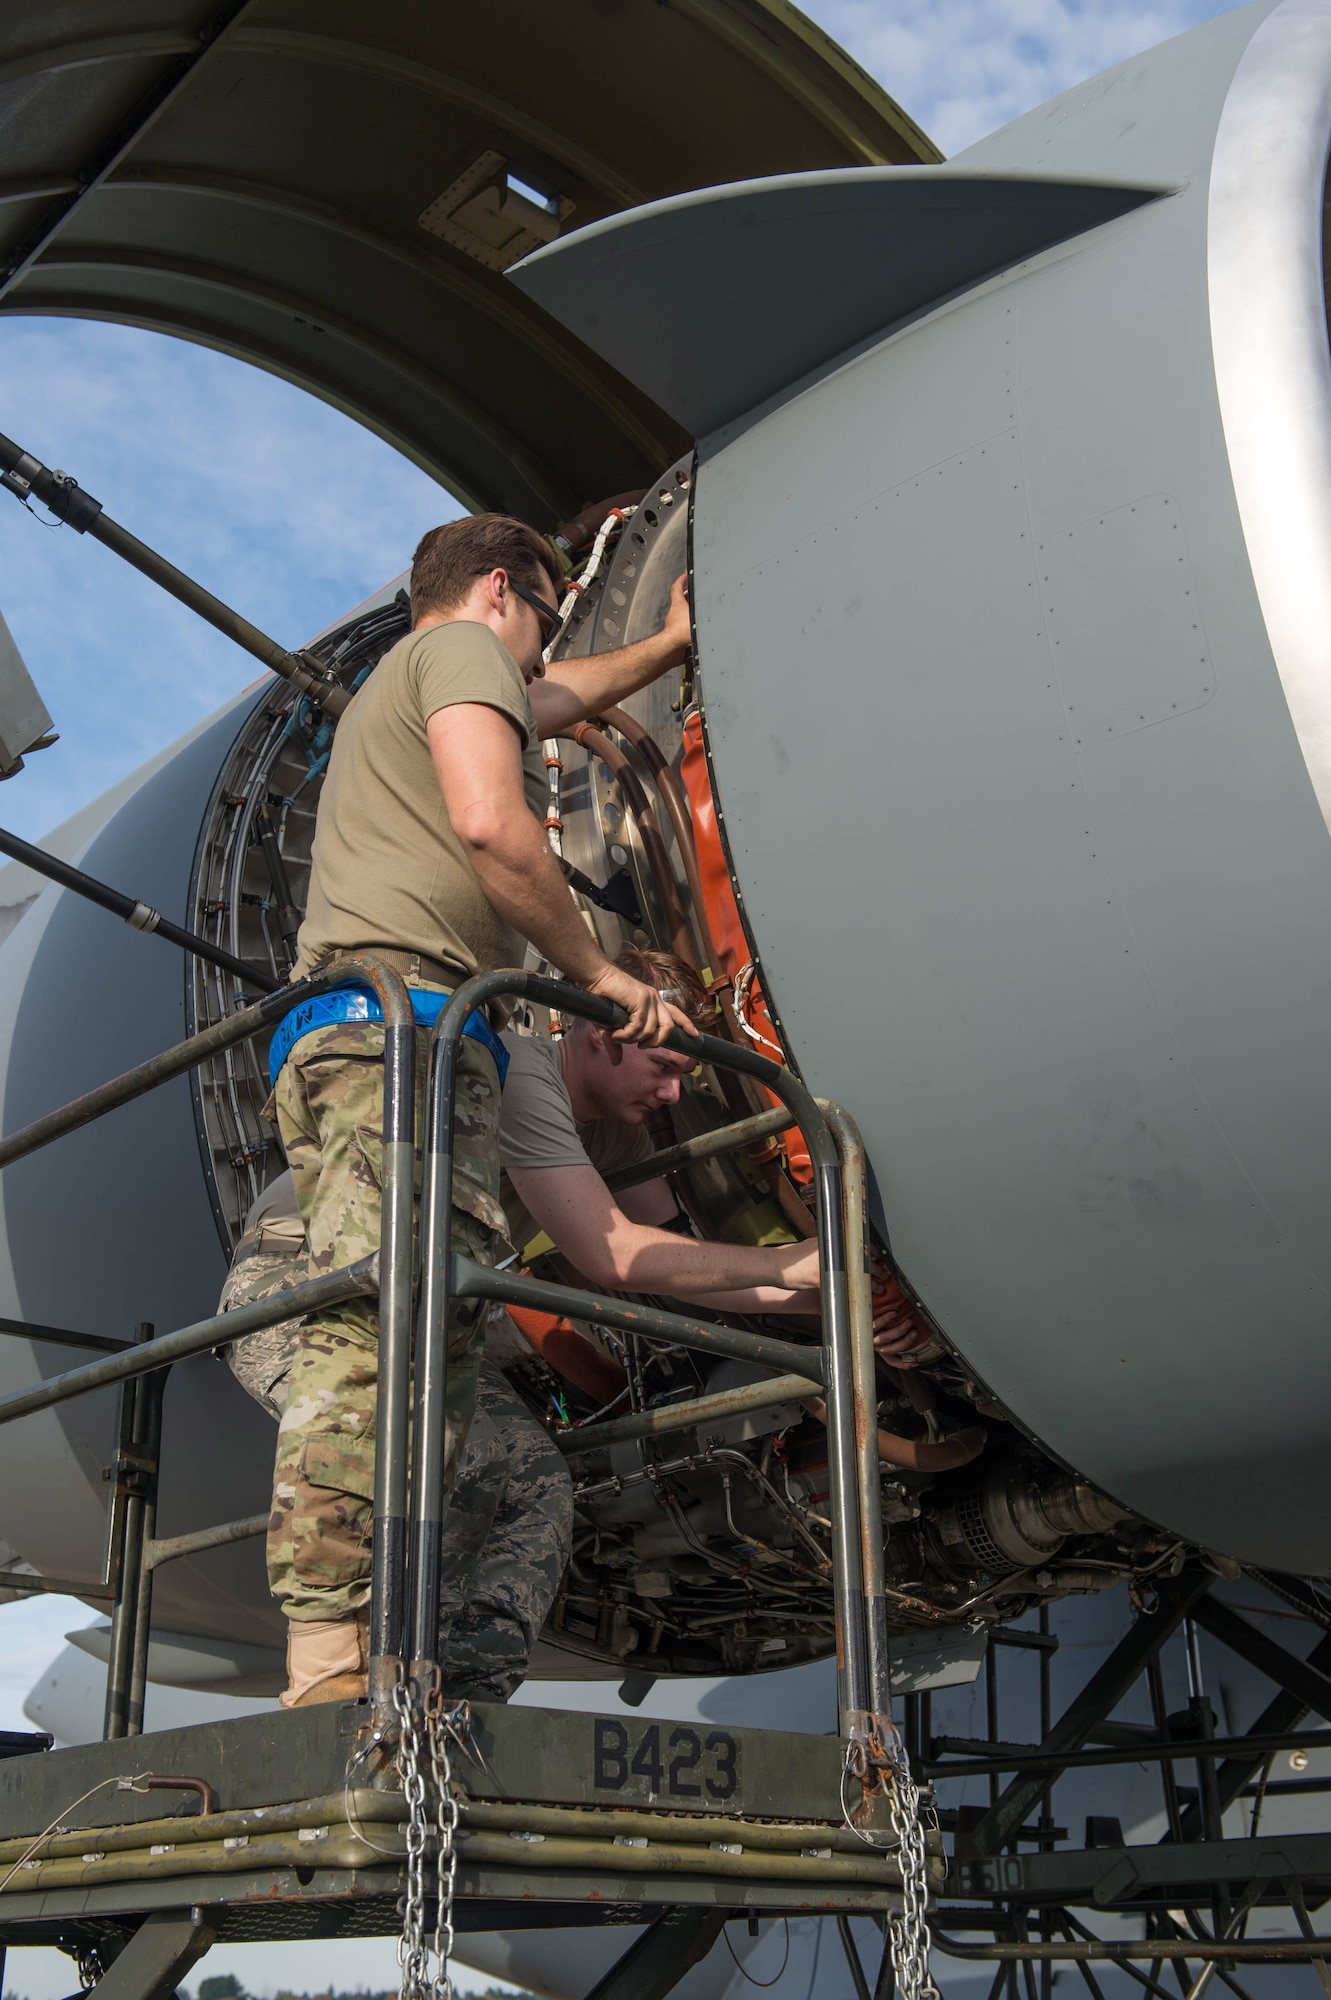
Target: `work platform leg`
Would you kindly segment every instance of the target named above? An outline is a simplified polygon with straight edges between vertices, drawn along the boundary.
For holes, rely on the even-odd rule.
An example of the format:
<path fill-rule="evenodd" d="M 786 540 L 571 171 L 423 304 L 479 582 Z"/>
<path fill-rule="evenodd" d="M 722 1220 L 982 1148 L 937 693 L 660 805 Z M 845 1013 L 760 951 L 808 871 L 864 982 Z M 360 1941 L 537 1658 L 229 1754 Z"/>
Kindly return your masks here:
<path fill-rule="evenodd" d="M 157 1912 L 147 1917 L 91 1991 L 97 2000 L 169 2000 L 177 1984 L 208 1951 L 216 1935 L 206 1920 L 206 1912 L 196 1909 Z"/>
<path fill-rule="evenodd" d="M 675 1907 L 664 1910 L 587 1995 L 587 2000 L 665 2000 L 686 1972 L 706 1957 L 732 1912 L 694 1907 Z"/>

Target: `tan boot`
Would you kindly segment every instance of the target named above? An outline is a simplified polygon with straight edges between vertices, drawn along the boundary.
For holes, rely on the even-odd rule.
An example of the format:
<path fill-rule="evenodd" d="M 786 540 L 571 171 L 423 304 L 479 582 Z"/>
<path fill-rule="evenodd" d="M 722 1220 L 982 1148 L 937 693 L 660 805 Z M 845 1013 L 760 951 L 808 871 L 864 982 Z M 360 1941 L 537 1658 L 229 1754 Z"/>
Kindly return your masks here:
<path fill-rule="evenodd" d="M 368 1693 L 368 1610 L 362 1610 L 349 1619 L 334 1621 L 289 1621 L 287 1656 L 288 1687 L 279 1698 L 281 1707 L 292 1708 L 365 1699 Z"/>

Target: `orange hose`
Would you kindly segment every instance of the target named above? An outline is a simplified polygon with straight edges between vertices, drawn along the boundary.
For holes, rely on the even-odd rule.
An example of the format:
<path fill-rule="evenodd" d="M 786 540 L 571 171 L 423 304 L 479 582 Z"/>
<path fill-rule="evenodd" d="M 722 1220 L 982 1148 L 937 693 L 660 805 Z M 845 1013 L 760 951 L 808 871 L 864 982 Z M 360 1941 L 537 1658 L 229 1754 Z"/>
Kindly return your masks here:
<path fill-rule="evenodd" d="M 971 1461 L 985 1448 L 986 1434 L 976 1427 L 956 1432 L 950 1439 L 934 1442 L 910 1440 L 878 1429 L 878 1446 L 880 1461 L 912 1470 L 935 1472 L 954 1469 Z"/>
<path fill-rule="evenodd" d="M 536 1352 L 561 1376 L 603 1405 L 615 1400 L 627 1386 L 626 1376 L 565 1318 L 528 1308 L 509 1304 L 506 1311 Z"/>
<path fill-rule="evenodd" d="M 710 967 L 714 981 L 723 976 L 733 982 L 751 956 L 731 881 L 720 834 L 717 811 L 708 773 L 699 712 L 695 709 L 686 717 L 683 732 L 684 748 L 681 773 L 691 810 L 703 907 L 716 952 Z M 812 1183 L 812 1164 L 800 1129 L 793 1126 L 781 1136 L 792 1178 L 805 1185 Z M 747 1010 L 752 1025 L 779 1051 L 778 1038 L 761 994 L 754 992 Z M 778 1052 L 772 1059 L 783 1060 Z"/>
<path fill-rule="evenodd" d="M 640 503 L 649 489 L 633 489 L 598 501 L 589 501 L 580 508 L 578 515 L 557 525 L 553 533 L 567 543 L 571 552 L 576 553 L 593 541 L 602 523 L 612 511 L 620 511 Z"/>

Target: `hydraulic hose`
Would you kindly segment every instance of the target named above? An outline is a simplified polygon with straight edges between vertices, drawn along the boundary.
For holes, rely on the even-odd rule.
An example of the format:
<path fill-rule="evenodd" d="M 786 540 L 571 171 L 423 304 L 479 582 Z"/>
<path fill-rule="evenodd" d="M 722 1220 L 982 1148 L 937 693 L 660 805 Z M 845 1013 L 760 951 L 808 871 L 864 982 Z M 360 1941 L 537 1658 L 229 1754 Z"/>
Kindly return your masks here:
<path fill-rule="evenodd" d="M 935 1472 L 954 1469 L 971 1461 L 985 1448 L 986 1434 L 980 1428 L 968 1428 L 957 1432 L 949 1439 L 936 1442 L 910 1440 L 880 1429 L 877 1434 L 879 1457 L 885 1463 L 913 1470 Z"/>

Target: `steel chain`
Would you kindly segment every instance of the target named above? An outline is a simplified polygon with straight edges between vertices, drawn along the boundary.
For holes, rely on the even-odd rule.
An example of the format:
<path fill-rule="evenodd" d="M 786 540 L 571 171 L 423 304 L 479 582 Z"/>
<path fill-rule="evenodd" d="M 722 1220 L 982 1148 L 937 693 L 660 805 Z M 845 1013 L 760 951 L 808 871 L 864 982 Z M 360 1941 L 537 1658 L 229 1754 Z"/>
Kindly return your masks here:
<path fill-rule="evenodd" d="M 434 2000 L 454 2000 L 450 1964 L 454 1941 L 453 1912 L 457 1865 L 456 1836 L 459 1819 L 459 1807 L 453 1789 L 448 1737 L 465 1721 L 466 1703 L 459 1704 L 447 1715 L 437 1694 L 426 1706 L 426 1731 L 436 1798 L 436 1923 L 433 1946 L 437 1962 L 432 1991 Z"/>
<path fill-rule="evenodd" d="M 428 1832 L 425 1783 L 420 1764 L 422 1746 L 419 1707 L 412 1690 L 400 1680 L 392 1689 L 392 1705 L 399 1724 L 398 1768 L 408 1811 L 406 1830 L 407 1856 L 407 1889 L 404 1901 L 403 1928 L 397 1951 L 400 1973 L 400 2000 L 429 2000 L 431 1988 L 425 1933 L 425 1854 Z"/>
<path fill-rule="evenodd" d="M 940 2000 L 930 1972 L 931 1937 L 927 1917 L 929 1891 L 924 1816 L 920 1790 L 913 1777 L 904 1744 L 893 1723 L 887 1722 L 880 1744 L 885 1755 L 891 1822 L 897 1841 L 902 1893 L 902 1910 L 888 1915 L 889 1942 L 898 1990 L 904 2000 Z"/>
<path fill-rule="evenodd" d="M 76 1961 L 81 1994 L 91 1993 L 105 1975 L 100 1953 L 95 1945 L 81 1947 L 76 1953 Z"/>

